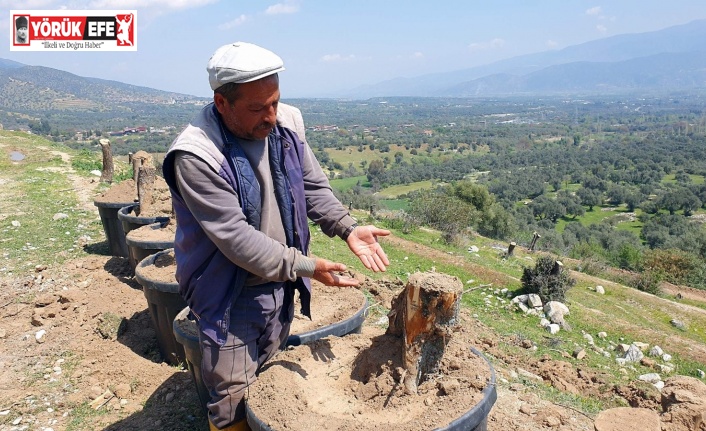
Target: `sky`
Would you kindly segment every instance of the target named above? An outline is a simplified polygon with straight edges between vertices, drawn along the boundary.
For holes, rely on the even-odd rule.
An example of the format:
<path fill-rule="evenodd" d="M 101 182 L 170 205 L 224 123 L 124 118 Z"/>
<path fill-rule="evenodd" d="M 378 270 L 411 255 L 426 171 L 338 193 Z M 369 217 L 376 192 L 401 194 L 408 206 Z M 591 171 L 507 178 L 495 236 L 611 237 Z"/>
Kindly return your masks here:
<path fill-rule="evenodd" d="M 212 53 L 220 46 L 237 41 L 254 43 L 271 50 L 283 59 L 286 70 L 280 73 L 281 98 L 326 97 L 337 92 L 400 77 L 414 77 L 469 68 L 520 55 L 558 49 L 620 34 L 649 32 L 706 18 L 705 0 L 423 0 L 172 0 L 22 0 L 0 0 L 0 32 L 7 38 L 0 51 L 0 57 L 26 64 L 55 68 L 82 76 L 106 79 L 163 90 L 205 97 L 212 96 L 205 67 Z M 137 52 L 10 52 L 10 11 L 14 10 L 137 10 Z"/>

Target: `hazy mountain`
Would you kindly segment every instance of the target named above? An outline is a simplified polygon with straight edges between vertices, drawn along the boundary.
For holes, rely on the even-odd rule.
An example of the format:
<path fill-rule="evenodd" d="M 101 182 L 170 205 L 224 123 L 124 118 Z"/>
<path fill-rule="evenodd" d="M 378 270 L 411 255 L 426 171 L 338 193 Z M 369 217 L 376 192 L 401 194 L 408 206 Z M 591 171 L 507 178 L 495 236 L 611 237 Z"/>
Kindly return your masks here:
<path fill-rule="evenodd" d="M 706 20 L 698 20 L 690 23 L 653 32 L 619 35 L 568 47 L 564 49 L 520 56 L 473 68 L 444 73 L 430 74 L 412 78 L 400 78 L 357 88 L 340 96 L 360 98 L 395 96 L 449 96 L 492 95 L 562 93 L 581 91 L 621 92 L 630 90 L 653 91 L 679 89 L 706 88 L 703 72 L 699 70 L 706 50 L 703 43 L 706 38 Z M 669 80 L 669 69 L 680 77 L 674 81 Z M 553 82 L 558 76 L 562 79 Z"/>
<path fill-rule="evenodd" d="M 124 111 L 137 104 L 160 104 L 193 103 L 202 98 L 176 93 L 168 92 L 107 80 L 83 77 L 67 72 L 47 67 L 31 66 L 5 59 L 0 59 L 0 108 L 11 111 L 28 112 L 39 110 L 61 110 Z"/>

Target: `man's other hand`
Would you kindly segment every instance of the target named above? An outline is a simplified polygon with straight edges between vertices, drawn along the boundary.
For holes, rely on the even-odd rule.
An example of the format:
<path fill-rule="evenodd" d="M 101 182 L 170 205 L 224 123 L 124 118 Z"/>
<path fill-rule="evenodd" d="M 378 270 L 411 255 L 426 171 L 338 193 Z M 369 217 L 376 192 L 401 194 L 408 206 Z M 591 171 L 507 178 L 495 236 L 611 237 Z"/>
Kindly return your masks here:
<path fill-rule="evenodd" d="M 386 271 L 386 267 L 389 266 L 390 262 L 382 248 L 377 241 L 377 237 L 390 235 L 390 231 L 378 228 L 372 225 L 359 226 L 354 229 L 348 237 L 346 241 L 350 249 L 361 261 L 365 267 L 375 272 Z"/>

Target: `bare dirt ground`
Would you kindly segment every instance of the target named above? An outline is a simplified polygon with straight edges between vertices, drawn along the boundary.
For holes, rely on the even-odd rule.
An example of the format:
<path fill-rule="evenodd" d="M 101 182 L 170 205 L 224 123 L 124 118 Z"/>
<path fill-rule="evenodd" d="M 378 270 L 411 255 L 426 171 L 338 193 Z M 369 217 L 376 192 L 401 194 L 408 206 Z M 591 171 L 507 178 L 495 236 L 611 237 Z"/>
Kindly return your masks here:
<path fill-rule="evenodd" d="M 134 278 L 127 259 L 89 253 L 84 257 L 55 268 L 38 266 L 33 273 L 0 276 L 0 431 L 40 430 L 45 431 L 72 430 L 207 430 L 208 426 L 189 372 L 180 367 L 167 365 L 159 355 L 156 339 L 141 287 Z M 606 395 L 601 374 L 576 368 L 567 362 L 505 356 L 497 346 L 502 343 L 517 343 L 521 341 L 500 337 L 467 312 L 463 317 L 463 325 L 469 333 L 490 334 L 472 339 L 468 343 L 495 357 L 495 369 L 504 382 L 497 385 L 498 399 L 489 416 L 488 427 L 491 431 L 512 430 L 540 431 L 544 430 L 581 431 L 594 429 L 594 419 L 569 407 L 543 399 L 527 385 L 512 377 L 514 370 L 522 367 L 562 391 L 598 397 Z M 623 396 L 636 406 L 656 408 L 659 403 L 659 394 L 626 385 Z M 374 282 L 366 279 L 362 286 L 373 293 L 378 302 L 385 304 L 402 286 L 394 281 Z M 393 237 L 395 243 L 404 245 L 430 258 L 470 265 L 456 257 Z M 96 209 L 91 205 L 96 184 L 84 178 L 71 175 L 77 190 L 88 190 L 78 195 L 84 208 Z M 374 326 L 380 323 L 379 318 L 367 320 L 366 325 Z"/>

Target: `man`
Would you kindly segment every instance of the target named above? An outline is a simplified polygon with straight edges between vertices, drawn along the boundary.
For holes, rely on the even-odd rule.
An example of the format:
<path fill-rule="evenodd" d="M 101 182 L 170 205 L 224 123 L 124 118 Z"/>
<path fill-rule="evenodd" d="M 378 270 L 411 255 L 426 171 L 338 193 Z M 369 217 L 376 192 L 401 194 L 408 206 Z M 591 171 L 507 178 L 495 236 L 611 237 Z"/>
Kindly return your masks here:
<path fill-rule="evenodd" d="M 15 44 L 29 44 L 28 37 L 28 18 L 25 16 L 19 16 L 15 21 L 16 30 L 15 35 Z"/>
<path fill-rule="evenodd" d="M 293 314 L 294 288 L 300 292 L 302 312 L 309 317 L 310 277 L 328 285 L 347 287 L 357 285 L 357 280 L 339 274 L 346 268 L 343 264 L 308 256 L 309 235 L 307 218 L 318 224 L 326 235 L 342 237 L 367 269 L 384 272 L 389 262 L 376 237 L 389 235 L 389 231 L 370 226 L 358 226 L 333 194 L 326 177 L 303 138 L 303 121 L 297 109 L 280 103 L 278 73 L 284 70 L 282 60 L 272 52 L 252 44 L 238 42 L 220 47 L 208 61 L 207 69 L 214 99 L 174 141 L 164 160 L 164 173 L 171 190 L 177 221 L 175 250 L 180 291 L 199 322 L 203 380 L 212 397 L 208 404 L 210 429 L 249 430 L 245 418 L 243 395 L 262 365 L 282 347 L 287 338 Z"/>

